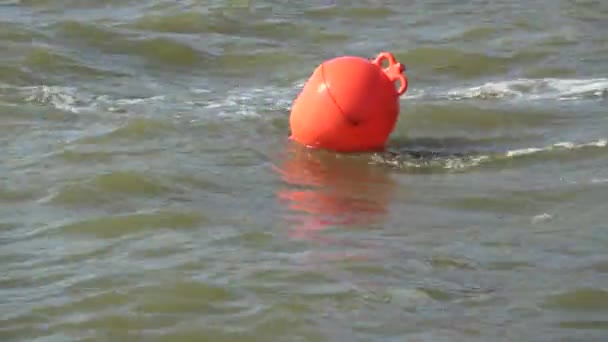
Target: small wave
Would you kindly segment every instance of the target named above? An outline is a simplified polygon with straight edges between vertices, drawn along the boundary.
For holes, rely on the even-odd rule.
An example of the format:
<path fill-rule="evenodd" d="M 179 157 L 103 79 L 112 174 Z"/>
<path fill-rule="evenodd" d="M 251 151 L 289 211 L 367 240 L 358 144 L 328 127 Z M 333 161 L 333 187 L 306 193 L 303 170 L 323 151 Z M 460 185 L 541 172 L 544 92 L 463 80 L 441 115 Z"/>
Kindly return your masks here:
<path fill-rule="evenodd" d="M 566 101 L 567 100 L 576 100 L 594 98 L 604 98 L 608 97 L 608 78 L 580 79 L 564 79 L 546 78 L 544 79 L 521 79 L 497 82 L 491 82 L 478 86 L 467 88 L 450 90 L 439 96 L 453 100 L 475 99 L 522 98 L 526 100 L 540 100 L 553 99 Z"/>
<path fill-rule="evenodd" d="M 165 96 L 157 95 L 148 97 L 126 98 L 113 98 L 108 95 L 97 95 L 91 94 L 84 90 L 73 87 L 41 85 L 33 86 L 17 87 L 6 85 L 0 85 L 0 98 L 6 97 L 13 102 L 23 102 L 49 106 L 58 110 L 73 113 L 82 113 L 97 110 L 106 110 L 112 112 L 122 112 L 127 107 L 149 102 L 163 100 Z"/>
<path fill-rule="evenodd" d="M 553 216 L 547 213 L 541 213 L 543 214 L 535 215 L 536 216 L 532 217 L 531 221 L 534 225 L 535 224 L 541 223 L 549 221 L 553 219 Z"/>
<path fill-rule="evenodd" d="M 284 87 L 270 86 L 250 88 L 236 88 L 229 90 L 223 98 L 206 101 L 189 101 L 188 104 L 202 107 L 211 111 L 219 117 L 261 117 L 261 112 L 276 111 L 288 111 L 294 99 L 302 85 L 302 81 L 290 86 Z M 189 90 L 194 94 L 209 94 L 212 90 L 193 88 Z"/>
<path fill-rule="evenodd" d="M 549 146 L 543 147 L 534 147 L 521 149 L 511 150 L 504 154 L 508 157 L 515 157 L 533 154 L 541 152 L 545 152 L 559 150 L 570 150 L 579 149 L 587 147 L 604 147 L 608 146 L 608 140 L 604 139 L 599 139 L 599 140 L 587 143 L 576 144 L 571 142 L 562 142 L 553 144 Z"/>
<path fill-rule="evenodd" d="M 77 91 L 77 89 L 72 87 L 48 86 L 44 86 L 35 86 L 19 88 L 19 93 L 24 96 L 26 102 L 49 105 L 59 110 L 75 113 L 79 113 L 85 111 L 94 109 L 94 99 L 91 98 Z"/>
<path fill-rule="evenodd" d="M 59 227 L 62 233 L 78 235 L 92 235 L 101 238 L 114 238 L 142 232 L 154 230 L 175 229 L 193 229 L 205 222 L 206 217 L 197 212 L 187 212 L 168 210 L 157 210 L 155 211 L 145 211 L 107 217 L 94 218 L 86 219 L 67 224 Z"/>
<path fill-rule="evenodd" d="M 451 100 L 517 98 L 529 100 L 542 99 L 570 100 L 592 98 L 608 98 L 608 77 L 584 80 L 546 79 L 539 80 L 527 79 L 489 83 L 474 87 L 450 90 L 442 92 L 431 89 L 413 89 L 404 96 L 404 100 L 420 100 L 447 99 Z M 274 85 L 247 87 L 236 87 L 223 93 L 221 97 L 215 96 L 213 89 L 191 88 L 188 98 L 178 100 L 190 111 L 195 108 L 204 108 L 206 112 L 222 117 L 260 117 L 261 112 L 288 111 L 293 101 L 305 83 L 302 79 L 284 86 Z M 91 94 L 85 90 L 72 87 L 43 85 L 20 87 L 0 85 L 0 98 L 8 97 L 9 102 L 25 102 L 47 105 L 66 112 L 79 113 L 97 110 L 113 112 L 126 112 L 133 107 L 145 105 L 151 102 L 167 101 L 179 101 L 158 93 L 147 96 L 124 98 L 116 96 Z"/>
<path fill-rule="evenodd" d="M 166 96 L 160 95 L 156 95 L 158 96 L 154 96 L 145 98 L 132 98 L 118 99 L 114 102 L 119 105 L 131 105 L 143 103 L 149 101 L 153 101 L 164 100 Z"/>
<path fill-rule="evenodd" d="M 516 63 L 516 59 L 512 59 L 487 55 L 489 54 L 471 52 L 450 48 L 438 48 L 420 47 L 402 53 L 397 51 L 394 56 L 399 60 L 406 61 L 406 65 L 411 65 L 413 69 L 426 73 L 435 73 L 456 76 L 461 79 L 473 79 L 491 74 L 498 75 L 508 71 L 510 64 Z"/>
<path fill-rule="evenodd" d="M 420 172 L 424 172 L 441 169 L 448 170 L 466 170 L 478 166 L 483 163 L 491 160 L 491 156 L 487 155 L 481 155 L 451 154 L 442 152 L 430 151 L 426 152 L 414 151 L 400 151 L 398 152 L 382 153 L 373 155 L 370 161 L 374 164 L 385 165 L 399 169 Z"/>
<path fill-rule="evenodd" d="M 218 96 L 213 89 L 199 88 L 191 88 L 186 99 L 177 99 L 168 95 L 154 94 L 147 96 L 123 97 L 107 94 L 93 94 L 87 90 L 74 87 L 64 86 L 41 85 L 20 87 L 0 84 L 0 99 L 8 104 L 19 103 L 28 103 L 51 107 L 61 111 L 78 114 L 97 111 L 102 111 L 116 113 L 126 113 L 151 104 L 156 105 L 163 102 L 175 102 L 185 106 L 184 110 L 190 112 L 196 108 L 203 108 L 206 116 L 210 114 L 219 117 L 260 117 L 262 112 L 287 111 L 302 85 L 301 82 L 283 87 L 272 85 L 260 87 L 236 87 Z"/>
<path fill-rule="evenodd" d="M 457 171 L 467 170 L 487 163 L 496 162 L 503 160 L 559 151 L 568 151 L 579 150 L 587 148 L 604 148 L 608 147 L 608 139 L 598 139 L 598 140 L 585 143 L 561 142 L 542 147 L 531 147 L 519 149 L 509 150 L 505 152 L 489 153 L 485 154 L 464 152 L 460 153 L 455 153 L 438 150 L 433 148 L 425 149 L 419 146 L 417 150 L 409 150 L 405 149 L 372 155 L 371 163 L 382 164 L 406 170 L 419 170 L 423 172 L 438 169 Z"/>
<path fill-rule="evenodd" d="M 35 86 L 26 86 L 22 87 L 0 84 L 0 98 L 4 98 L 11 103 L 29 103 L 49 106 L 64 112 L 79 113 L 95 109 L 95 104 L 99 101 L 100 97 L 93 96 L 81 91 L 74 87 L 41 85 Z"/>

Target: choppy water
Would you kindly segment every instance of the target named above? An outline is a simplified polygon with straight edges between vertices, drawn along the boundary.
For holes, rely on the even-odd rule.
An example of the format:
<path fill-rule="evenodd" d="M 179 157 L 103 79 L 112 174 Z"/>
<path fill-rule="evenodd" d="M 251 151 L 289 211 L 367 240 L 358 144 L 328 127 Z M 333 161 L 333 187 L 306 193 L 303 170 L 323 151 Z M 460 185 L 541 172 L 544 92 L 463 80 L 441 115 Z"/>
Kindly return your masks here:
<path fill-rule="evenodd" d="M 465 341 L 605 341 L 608 334 L 608 36 L 608 1 L 333 1 L 214 1 L 137 1 L 15 0 L 0 2 L 0 248 L 0 341 L 11 341 Z M 373 57 L 382 50 L 392 51 L 407 66 L 411 84 L 387 153 L 348 157 L 304 150 L 287 142 L 289 106 L 314 68 L 325 59 L 346 54 Z"/>

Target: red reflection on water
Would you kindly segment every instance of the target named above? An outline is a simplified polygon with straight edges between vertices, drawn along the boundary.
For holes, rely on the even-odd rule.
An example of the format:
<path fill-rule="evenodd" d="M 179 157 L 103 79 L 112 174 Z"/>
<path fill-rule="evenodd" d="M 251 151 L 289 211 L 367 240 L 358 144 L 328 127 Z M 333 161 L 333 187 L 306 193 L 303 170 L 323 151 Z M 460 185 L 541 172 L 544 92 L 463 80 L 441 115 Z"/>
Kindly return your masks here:
<path fill-rule="evenodd" d="M 387 170 L 377 165 L 370 165 L 368 156 L 341 155 L 315 150 L 301 148 L 295 146 L 287 155 L 282 165 L 276 168 L 286 185 L 277 192 L 277 199 L 288 207 L 295 222 L 290 232 L 290 237 L 312 239 L 324 242 L 330 241 L 318 235 L 319 232 L 330 228 L 343 227 L 367 227 L 380 221 L 387 212 L 394 185 Z"/>

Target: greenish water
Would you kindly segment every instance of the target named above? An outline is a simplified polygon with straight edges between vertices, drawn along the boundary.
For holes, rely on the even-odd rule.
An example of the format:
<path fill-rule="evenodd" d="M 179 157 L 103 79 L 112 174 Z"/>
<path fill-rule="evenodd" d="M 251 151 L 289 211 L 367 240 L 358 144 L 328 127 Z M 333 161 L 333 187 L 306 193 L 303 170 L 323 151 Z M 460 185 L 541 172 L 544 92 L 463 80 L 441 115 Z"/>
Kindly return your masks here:
<path fill-rule="evenodd" d="M 0 229 L 0 341 L 604 341 L 608 335 L 608 34 L 607 1 L 365 1 L 356 2 L 252 1 L 138 1 L 0 0 Z M 351 156 L 305 150 L 287 141 L 289 107 L 313 69 L 325 59 L 347 54 L 374 57 L 379 51 L 391 51 L 406 67 L 411 83 L 387 153 Z"/>

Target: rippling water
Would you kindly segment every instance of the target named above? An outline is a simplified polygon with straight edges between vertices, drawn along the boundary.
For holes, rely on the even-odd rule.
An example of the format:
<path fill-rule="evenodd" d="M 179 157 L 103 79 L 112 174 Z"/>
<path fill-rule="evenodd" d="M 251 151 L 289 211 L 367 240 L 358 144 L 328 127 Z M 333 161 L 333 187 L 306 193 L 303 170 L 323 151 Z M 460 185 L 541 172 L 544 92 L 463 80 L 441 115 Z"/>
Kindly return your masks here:
<path fill-rule="evenodd" d="M 608 1 L 323 1 L 143 1 L 9 0 L 0 2 L 0 245 L 0 341 L 144 340 L 173 341 L 603 341 L 608 334 L 608 119 Z M 304 150 L 287 142 L 289 106 L 314 68 L 325 59 L 346 54 L 374 57 L 379 51 L 391 51 L 406 65 L 411 87 L 403 98 L 400 119 L 387 152 L 368 155 L 338 155 Z"/>

